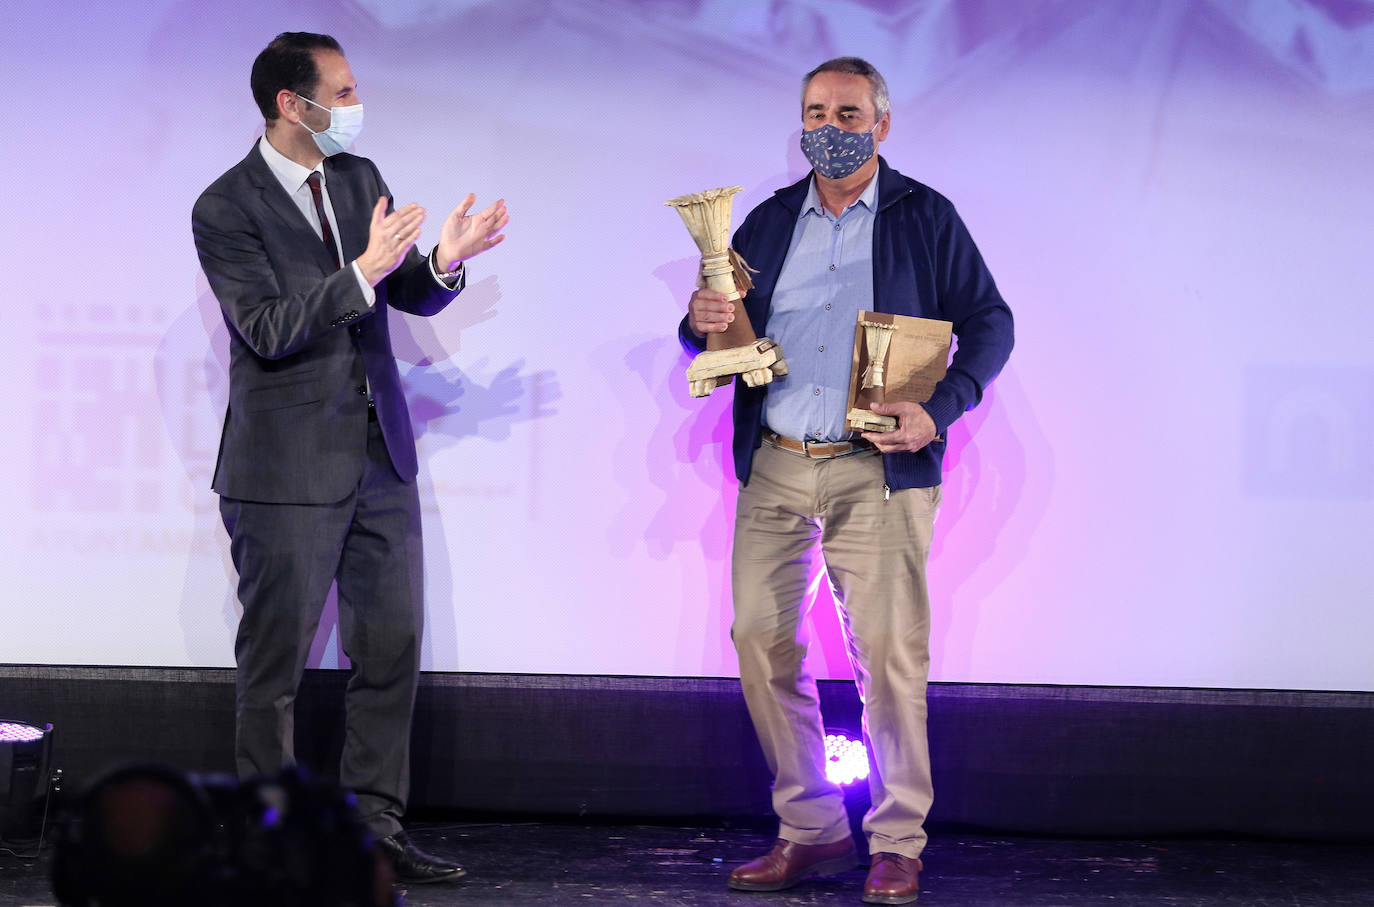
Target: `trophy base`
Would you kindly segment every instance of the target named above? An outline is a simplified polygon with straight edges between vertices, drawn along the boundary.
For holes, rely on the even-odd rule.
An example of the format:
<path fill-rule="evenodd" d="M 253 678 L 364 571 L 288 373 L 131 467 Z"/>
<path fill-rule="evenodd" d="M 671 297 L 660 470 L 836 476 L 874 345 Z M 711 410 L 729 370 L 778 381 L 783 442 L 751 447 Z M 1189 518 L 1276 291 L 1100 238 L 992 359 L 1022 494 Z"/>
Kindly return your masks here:
<path fill-rule="evenodd" d="M 734 375 L 741 375 L 747 387 L 757 387 L 771 383 L 775 377 L 782 377 L 789 373 L 781 348 L 767 337 L 758 339 L 749 345 L 699 353 L 687 369 L 690 396 L 707 397 L 715 388 L 729 383 Z"/>
<path fill-rule="evenodd" d="M 895 430 L 898 426 L 896 417 L 878 415 L 867 409 L 853 408 L 846 414 L 846 427 L 856 430 L 874 432 L 886 432 Z"/>

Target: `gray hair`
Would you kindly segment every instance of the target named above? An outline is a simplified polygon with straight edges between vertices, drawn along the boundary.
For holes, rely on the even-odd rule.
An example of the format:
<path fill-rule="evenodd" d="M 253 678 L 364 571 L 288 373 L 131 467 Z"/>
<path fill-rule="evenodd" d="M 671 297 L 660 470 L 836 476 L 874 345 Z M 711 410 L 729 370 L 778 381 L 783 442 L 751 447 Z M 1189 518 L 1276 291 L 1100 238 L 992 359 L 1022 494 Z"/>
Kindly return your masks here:
<path fill-rule="evenodd" d="M 810 72 L 803 78 L 801 88 L 803 105 L 805 101 L 805 93 L 811 80 L 817 75 L 823 72 L 835 72 L 866 77 L 870 83 L 872 100 L 876 115 L 875 123 L 890 111 L 890 101 L 887 83 L 881 74 L 869 62 L 857 57 L 848 56 L 834 58 L 821 64 Z"/>

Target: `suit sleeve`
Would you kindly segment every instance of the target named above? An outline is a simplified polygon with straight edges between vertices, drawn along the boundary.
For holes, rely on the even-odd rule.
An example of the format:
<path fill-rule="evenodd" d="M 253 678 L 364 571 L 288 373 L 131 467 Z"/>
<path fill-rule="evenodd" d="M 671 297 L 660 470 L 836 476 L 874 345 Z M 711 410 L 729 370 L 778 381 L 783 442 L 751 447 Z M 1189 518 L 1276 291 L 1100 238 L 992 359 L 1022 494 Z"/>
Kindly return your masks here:
<path fill-rule="evenodd" d="M 282 292 L 274 263 L 265 246 L 260 227 L 235 200 L 220 192 L 206 191 L 195 204 L 192 215 L 194 240 L 200 263 L 229 325 L 255 354 L 267 359 L 279 359 L 308 347 L 328 331 L 335 330 L 368 313 L 368 307 L 352 270 L 346 267 L 322 279 L 307 292 L 287 294 Z"/>

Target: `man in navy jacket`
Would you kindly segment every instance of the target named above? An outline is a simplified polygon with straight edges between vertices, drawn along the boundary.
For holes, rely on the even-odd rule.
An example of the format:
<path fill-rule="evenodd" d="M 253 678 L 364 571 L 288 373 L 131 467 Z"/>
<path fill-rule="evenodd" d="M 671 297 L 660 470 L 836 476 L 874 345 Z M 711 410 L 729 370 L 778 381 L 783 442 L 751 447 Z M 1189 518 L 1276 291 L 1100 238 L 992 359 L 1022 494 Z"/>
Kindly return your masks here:
<path fill-rule="evenodd" d="M 872 806 L 863 822 L 873 856 L 863 901 L 896 905 L 917 899 L 925 819 L 932 797 L 925 725 L 929 622 L 925 569 L 940 495 L 941 465 L 948 425 L 976 404 L 1011 353 L 1013 319 L 965 226 L 947 198 L 890 168 L 875 152 L 892 128 L 886 84 L 871 64 L 852 56 L 826 62 L 804 78 L 802 147 L 814 172 L 753 209 L 735 235 L 732 245 L 758 273 L 743 305 L 755 329 L 783 346 L 790 374 L 756 389 L 735 382 L 733 453 L 740 487 L 732 563 L 735 618 L 732 628 L 745 698 L 774 778 L 773 803 L 781 824 L 775 848 L 731 873 L 731 888 L 767 891 L 790 887 L 809 875 L 843 871 L 854 866 L 855 851 L 840 790 L 826 779 L 823 731 L 813 679 L 805 667 L 804 601 L 811 550 L 819 540 L 834 595 L 842 608 L 849 655 L 865 706 L 865 737 L 870 750 Z M 958 344 L 947 374 L 926 403 L 875 404 L 874 411 L 897 418 L 896 431 L 855 435 L 844 426 L 854 327 L 860 309 L 952 321 Z M 736 315 L 735 304 L 708 288 L 695 291 L 678 333 L 689 353 L 703 350 L 707 333 L 723 332 Z"/>

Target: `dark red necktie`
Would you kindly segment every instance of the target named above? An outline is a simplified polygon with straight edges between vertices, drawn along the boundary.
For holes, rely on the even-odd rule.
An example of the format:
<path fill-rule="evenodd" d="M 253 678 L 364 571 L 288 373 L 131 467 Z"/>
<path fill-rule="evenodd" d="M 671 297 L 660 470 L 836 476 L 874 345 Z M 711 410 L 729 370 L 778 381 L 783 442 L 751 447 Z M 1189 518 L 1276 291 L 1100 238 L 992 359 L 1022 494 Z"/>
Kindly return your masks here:
<path fill-rule="evenodd" d="M 322 194 L 321 177 L 319 171 L 312 171 L 307 179 L 316 211 L 320 222 L 323 244 L 327 249 L 336 269 L 340 269 L 341 265 L 331 226 L 324 209 Z"/>

